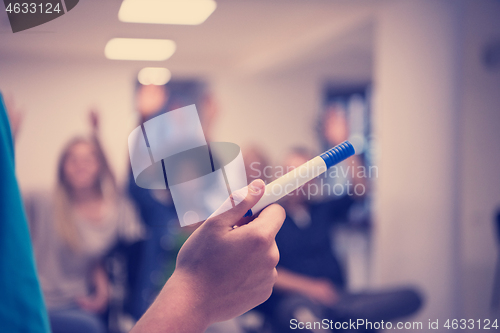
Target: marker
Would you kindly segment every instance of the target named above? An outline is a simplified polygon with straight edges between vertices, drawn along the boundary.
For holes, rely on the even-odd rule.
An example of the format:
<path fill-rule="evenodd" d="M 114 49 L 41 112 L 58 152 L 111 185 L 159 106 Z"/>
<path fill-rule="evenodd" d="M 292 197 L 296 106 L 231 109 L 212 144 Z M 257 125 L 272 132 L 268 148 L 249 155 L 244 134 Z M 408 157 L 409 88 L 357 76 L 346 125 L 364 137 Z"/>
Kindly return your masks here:
<path fill-rule="evenodd" d="M 322 174 L 328 169 L 355 154 L 354 148 L 350 142 L 346 141 L 338 145 L 318 156 L 312 159 L 291 171 L 281 177 L 266 185 L 264 194 L 258 202 L 244 216 L 251 216 L 258 213 L 267 206 L 277 201 L 286 195 L 295 190 L 309 181 Z"/>

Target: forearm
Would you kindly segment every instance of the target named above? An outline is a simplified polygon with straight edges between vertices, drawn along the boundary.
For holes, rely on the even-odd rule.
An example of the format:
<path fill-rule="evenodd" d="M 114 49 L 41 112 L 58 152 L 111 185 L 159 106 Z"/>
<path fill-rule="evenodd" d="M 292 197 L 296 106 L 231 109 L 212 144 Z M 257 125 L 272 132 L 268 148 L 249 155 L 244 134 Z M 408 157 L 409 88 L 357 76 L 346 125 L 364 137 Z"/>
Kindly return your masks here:
<path fill-rule="evenodd" d="M 275 284 L 275 288 L 281 290 L 301 293 L 305 293 L 311 284 L 315 281 L 311 278 L 301 274 L 295 273 L 286 269 L 280 268 L 279 265 L 277 269 L 278 271 L 278 276 L 277 280 Z"/>
<path fill-rule="evenodd" d="M 278 269 L 278 277 L 275 288 L 290 292 L 298 293 L 309 298 L 314 301 L 316 301 L 328 306 L 335 304 L 339 298 L 334 285 L 329 280 L 322 278 L 314 278 L 282 269 Z"/>
<path fill-rule="evenodd" d="M 130 333 L 166 333 L 170 332 L 189 333 L 200 333 L 204 332 L 210 323 L 208 316 L 201 301 L 189 281 L 178 272 L 174 273 L 165 285 L 155 301 L 135 326 Z"/>
<path fill-rule="evenodd" d="M 104 299 L 107 301 L 109 294 L 109 280 L 104 268 L 100 265 L 96 267 L 94 274 L 94 282 L 96 290 L 96 295 L 100 298 Z"/>

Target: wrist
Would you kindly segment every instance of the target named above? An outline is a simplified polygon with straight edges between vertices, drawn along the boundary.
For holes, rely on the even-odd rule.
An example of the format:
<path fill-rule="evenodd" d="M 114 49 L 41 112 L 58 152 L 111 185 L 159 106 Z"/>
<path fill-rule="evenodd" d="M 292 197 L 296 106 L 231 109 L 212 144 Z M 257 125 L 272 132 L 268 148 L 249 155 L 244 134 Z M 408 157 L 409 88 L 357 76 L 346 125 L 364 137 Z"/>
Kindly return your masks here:
<path fill-rule="evenodd" d="M 203 333 L 211 323 L 209 313 L 206 304 L 201 296 L 197 293 L 187 275 L 175 271 L 165 285 L 155 301 L 150 308 L 137 324 L 131 333 L 146 332 L 150 333 L 171 332 L 196 333 Z"/>
<path fill-rule="evenodd" d="M 190 322 L 190 326 L 202 328 L 202 333 L 211 324 L 209 308 L 207 304 L 206 297 L 202 293 L 197 282 L 192 280 L 189 275 L 175 270 L 170 278 L 165 285 L 159 297 L 164 297 L 166 302 L 170 303 L 176 310 L 178 316 L 185 315 L 185 320 Z"/>

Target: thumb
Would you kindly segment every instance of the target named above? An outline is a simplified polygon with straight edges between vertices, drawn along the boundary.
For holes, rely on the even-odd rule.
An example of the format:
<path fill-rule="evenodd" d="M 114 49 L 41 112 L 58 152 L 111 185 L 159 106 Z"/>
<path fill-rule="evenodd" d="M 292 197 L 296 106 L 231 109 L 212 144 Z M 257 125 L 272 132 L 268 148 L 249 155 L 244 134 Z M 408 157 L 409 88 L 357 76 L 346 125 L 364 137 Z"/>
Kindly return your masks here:
<path fill-rule="evenodd" d="M 263 195 L 265 191 L 265 184 L 260 178 L 252 182 L 247 186 L 232 193 L 230 197 L 209 217 L 205 223 L 216 223 L 226 225 L 231 227 L 237 223 L 259 200 Z"/>

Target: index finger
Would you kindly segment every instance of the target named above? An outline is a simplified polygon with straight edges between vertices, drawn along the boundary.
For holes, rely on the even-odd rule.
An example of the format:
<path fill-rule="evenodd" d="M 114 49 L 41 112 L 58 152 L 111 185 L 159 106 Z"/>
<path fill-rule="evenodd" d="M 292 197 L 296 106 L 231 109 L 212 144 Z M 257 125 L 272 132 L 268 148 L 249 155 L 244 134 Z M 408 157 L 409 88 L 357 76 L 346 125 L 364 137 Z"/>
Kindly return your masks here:
<path fill-rule="evenodd" d="M 285 219 L 286 215 L 285 210 L 278 204 L 272 204 L 261 211 L 259 215 L 252 221 L 248 223 L 247 227 L 255 227 L 262 231 L 269 233 L 273 238 L 278 233 Z"/>

